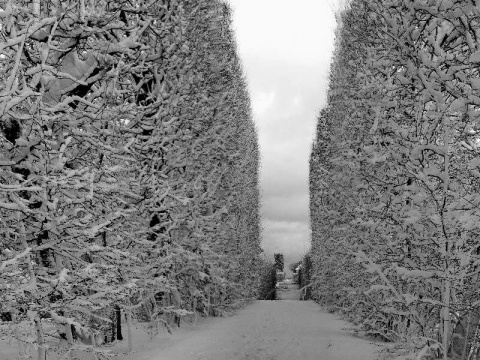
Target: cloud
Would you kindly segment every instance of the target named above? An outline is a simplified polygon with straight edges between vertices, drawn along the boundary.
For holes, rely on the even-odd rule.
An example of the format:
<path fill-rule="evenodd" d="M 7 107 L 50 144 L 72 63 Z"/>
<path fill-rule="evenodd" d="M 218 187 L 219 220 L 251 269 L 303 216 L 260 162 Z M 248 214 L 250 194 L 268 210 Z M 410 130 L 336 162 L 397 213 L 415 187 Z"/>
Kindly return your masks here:
<path fill-rule="evenodd" d="M 262 54 L 263 58 L 288 60 L 292 60 L 300 65 L 315 64 L 318 60 L 330 54 L 332 49 L 325 49 L 332 44 L 332 35 L 335 25 L 335 21 L 332 12 L 332 5 L 325 1 L 312 0 L 297 2 L 292 2 L 288 0 L 230 0 L 234 8 L 234 15 L 235 21 L 234 26 L 240 46 L 244 55 L 255 55 Z"/>
<path fill-rule="evenodd" d="M 315 66 L 300 66 L 285 60 L 272 62 L 256 59 L 254 74 L 249 75 L 254 114 L 259 130 L 259 140 L 262 158 L 261 172 L 263 233 L 263 248 L 268 255 L 278 252 L 284 253 L 287 262 L 297 260 L 309 247 L 309 219 L 308 172 L 310 150 L 313 140 L 317 113 L 325 98 L 326 78 L 324 71 Z M 246 63 L 252 60 L 247 58 Z"/>
<path fill-rule="evenodd" d="M 263 248 L 269 256 L 276 252 L 283 252 L 287 264 L 299 259 L 309 247 L 310 236 L 308 211 L 309 203 L 308 188 L 309 158 L 318 112 L 325 102 L 330 59 L 333 48 L 335 22 L 332 12 L 335 0 L 308 0 L 297 2 L 282 0 L 229 0 L 234 8 L 234 25 L 240 54 L 247 78 L 254 117 L 258 128 L 261 157 L 262 216 L 263 220 Z"/>
<path fill-rule="evenodd" d="M 305 220 L 308 218 L 309 212 L 308 208 L 309 200 L 308 195 L 301 194 L 303 195 L 297 196 L 292 195 L 272 197 L 265 201 L 262 207 L 262 211 L 264 214 L 264 220 L 269 221 L 273 221 L 298 222 L 304 224 L 309 223 Z"/>
<path fill-rule="evenodd" d="M 301 259 L 301 256 L 306 253 L 309 247 L 310 235 L 310 231 L 309 226 L 301 222 L 269 221 L 264 221 L 265 235 L 263 241 L 263 245 L 265 252 L 273 258 L 273 254 L 278 252 L 284 254 L 286 264 L 287 263 L 291 263 Z"/>
<path fill-rule="evenodd" d="M 273 92 L 257 92 L 253 95 L 252 104 L 252 109 L 256 116 L 263 116 L 271 107 L 274 103 L 275 97 L 275 92 L 271 91 Z"/>
<path fill-rule="evenodd" d="M 275 252 L 281 252 L 285 255 L 287 263 L 297 260 L 309 247 L 309 219 L 308 170 L 311 145 L 313 141 L 316 117 L 324 99 L 326 83 L 323 73 L 316 68 L 306 66 L 300 69 L 294 64 L 284 61 L 278 61 L 268 67 L 266 65 L 251 84 L 253 99 L 262 99 L 262 104 L 268 104 L 268 111 L 254 111 L 259 130 L 259 139 L 262 158 L 261 176 L 262 196 L 262 216 L 264 225 L 263 238 L 263 247 L 266 253 L 271 255 Z M 256 66 L 262 67 L 257 59 Z M 269 95 L 274 92 L 275 96 Z"/>

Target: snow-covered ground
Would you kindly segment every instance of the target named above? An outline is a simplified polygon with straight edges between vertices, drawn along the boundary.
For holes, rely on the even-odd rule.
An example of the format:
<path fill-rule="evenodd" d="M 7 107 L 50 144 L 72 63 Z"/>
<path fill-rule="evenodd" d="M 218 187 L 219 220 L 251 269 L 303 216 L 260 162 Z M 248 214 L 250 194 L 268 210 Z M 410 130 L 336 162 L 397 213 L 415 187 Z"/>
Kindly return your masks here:
<path fill-rule="evenodd" d="M 324 311 L 318 305 L 311 301 L 282 300 L 284 301 L 258 301 L 239 311 L 233 316 L 225 318 L 208 319 L 195 328 L 191 326 L 179 329 L 166 341 L 162 339 L 138 352 L 121 358 L 125 360 L 248 360 L 373 360 L 377 358 L 378 346 L 367 340 L 357 337 L 343 330 L 348 325 L 331 314 Z M 281 298 L 293 297 L 296 292 L 295 285 L 289 285 L 289 290 L 282 291 Z"/>
<path fill-rule="evenodd" d="M 279 300 L 298 300 L 300 299 L 302 295 L 302 291 L 299 287 L 298 284 L 293 284 L 290 282 L 286 281 L 282 283 L 281 283 L 279 287 L 276 292 L 276 298 Z"/>
<path fill-rule="evenodd" d="M 378 358 L 376 352 L 380 347 L 369 341 L 353 335 L 344 330 L 349 325 L 326 311 L 312 301 L 298 301 L 298 285 L 288 284 L 288 288 L 281 288 L 278 292 L 279 301 L 257 301 L 229 317 L 219 318 L 200 318 L 197 323 L 191 322 L 182 322 L 181 327 L 173 329 L 173 335 L 163 331 L 151 341 L 140 323 L 136 325 L 133 334 L 135 351 L 127 355 L 125 342 L 119 343 L 110 348 L 115 353 L 124 354 L 114 358 L 120 360 L 282 360 L 373 360 Z M 7 353 L 0 351 L 0 360 L 14 360 L 13 356 L 5 357 Z M 58 357 L 51 355 L 46 360 L 52 360 Z M 0 349 L 6 349 L 0 343 Z"/>

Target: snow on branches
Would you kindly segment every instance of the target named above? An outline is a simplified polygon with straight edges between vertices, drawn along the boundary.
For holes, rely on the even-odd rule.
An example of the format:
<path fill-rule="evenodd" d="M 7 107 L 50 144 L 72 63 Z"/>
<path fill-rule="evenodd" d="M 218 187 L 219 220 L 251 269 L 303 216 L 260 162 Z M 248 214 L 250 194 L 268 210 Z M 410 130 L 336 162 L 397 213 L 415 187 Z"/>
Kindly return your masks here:
<path fill-rule="evenodd" d="M 189 312 L 220 313 L 238 298 L 253 297 L 255 293 L 250 272 L 255 272 L 259 257 L 258 176 L 258 146 L 245 82 L 233 39 L 229 6 L 217 1 L 67 1 L 28 2 L 13 0 L 7 2 L 0 13 L 0 217 L 0 283 L 4 288 L 0 296 L 6 311 L 15 311 L 18 323 L 30 311 L 60 314 L 93 333 L 107 329 L 116 320 L 111 317 L 111 309 L 140 309 L 154 302 L 156 307 L 174 307 L 179 315 Z M 34 322 L 41 333 L 42 319 Z M 244 258 L 255 266 L 245 266 Z"/>
<path fill-rule="evenodd" d="M 404 339 L 414 352 L 440 352 L 442 357 L 456 356 L 466 359 L 466 354 L 476 351 L 474 339 L 478 323 L 477 308 L 473 303 L 477 289 L 478 247 L 478 182 L 476 169 L 478 117 L 478 21 L 479 9 L 469 2 L 406 0 L 370 1 L 354 1 L 339 17 L 336 50 L 332 67 L 327 106 L 319 116 L 316 140 L 312 151 L 310 172 L 312 228 L 312 256 L 318 280 L 318 298 L 349 313 L 353 319 L 371 331 L 392 340 Z"/>

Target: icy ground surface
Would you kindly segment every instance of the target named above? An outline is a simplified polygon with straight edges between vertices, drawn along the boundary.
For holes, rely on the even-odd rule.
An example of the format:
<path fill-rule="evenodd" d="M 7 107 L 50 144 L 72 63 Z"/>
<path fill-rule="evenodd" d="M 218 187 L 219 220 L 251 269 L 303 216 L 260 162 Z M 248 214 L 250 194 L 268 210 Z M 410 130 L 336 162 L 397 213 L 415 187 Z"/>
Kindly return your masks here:
<path fill-rule="evenodd" d="M 239 311 L 233 316 L 225 318 L 217 318 L 199 325 L 195 328 L 181 329 L 175 330 L 170 339 L 165 342 L 159 339 L 157 343 L 134 354 L 127 355 L 124 359 L 141 360 L 302 360 L 373 360 L 377 358 L 378 346 L 364 339 L 356 337 L 342 329 L 349 325 L 330 314 L 324 311 L 312 301 L 298 301 L 298 290 L 296 285 L 288 285 L 288 289 L 279 291 L 279 298 L 288 299 L 280 301 L 258 301 Z"/>

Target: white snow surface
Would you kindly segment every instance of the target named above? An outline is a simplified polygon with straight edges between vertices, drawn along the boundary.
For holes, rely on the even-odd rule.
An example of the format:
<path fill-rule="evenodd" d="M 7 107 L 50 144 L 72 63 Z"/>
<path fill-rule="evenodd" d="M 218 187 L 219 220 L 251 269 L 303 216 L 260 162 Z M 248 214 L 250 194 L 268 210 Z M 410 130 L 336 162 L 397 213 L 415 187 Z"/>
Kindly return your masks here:
<path fill-rule="evenodd" d="M 375 360 L 379 358 L 377 351 L 382 349 L 383 343 L 376 344 L 366 339 L 354 335 L 345 330 L 351 326 L 312 301 L 297 301 L 301 293 L 297 285 L 283 282 L 277 292 L 278 301 L 257 301 L 228 317 L 206 318 L 200 317 L 197 323 L 193 323 L 189 320 L 182 321 L 180 328 L 172 327 L 172 335 L 163 330 L 151 341 L 140 323 L 136 323 L 133 329 L 133 337 L 134 349 L 133 353 L 126 353 L 127 345 L 125 340 L 104 348 L 111 350 L 116 355 L 111 360 Z M 10 344 L 0 341 L 0 360 L 12 360 L 17 358 L 16 343 Z M 88 353 L 77 354 L 75 358 L 85 360 L 95 360 Z M 48 351 L 47 360 L 60 360 L 61 356 Z M 127 338 L 127 329 L 124 323 L 123 336 Z"/>
<path fill-rule="evenodd" d="M 158 339 L 156 344 L 148 346 L 133 354 L 125 355 L 124 360 L 269 360 L 373 360 L 378 358 L 378 346 L 368 340 L 352 335 L 343 329 L 349 326 L 334 315 L 326 312 L 317 304 L 311 301 L 284 300 L 280 301 L 258 301 L 238 311 L 235 315 L 224 318 L 209 319 L 195 327 L 180 328 L 167 338 Z M 294 298 L 298 291 L 286 291 L 279 295 L 283 298 Z M 291 290 L 296 285 L 288 285 Z"/>

